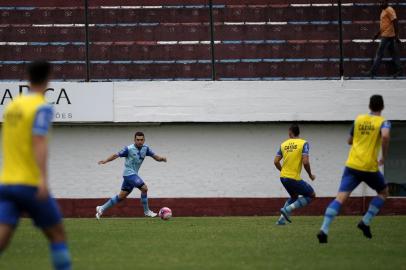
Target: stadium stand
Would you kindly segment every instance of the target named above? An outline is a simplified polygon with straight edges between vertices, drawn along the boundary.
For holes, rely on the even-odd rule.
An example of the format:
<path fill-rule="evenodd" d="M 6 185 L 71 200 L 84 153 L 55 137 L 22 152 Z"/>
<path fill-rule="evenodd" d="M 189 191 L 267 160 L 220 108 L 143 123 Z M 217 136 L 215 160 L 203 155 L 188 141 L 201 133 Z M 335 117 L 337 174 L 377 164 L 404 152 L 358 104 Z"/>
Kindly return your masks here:
<path fill-rule="evenodd" d="M 88 0 L 88 43 L 86 42 L 85 11 L 84 1 L 21 0 L 11 1 L 0 0 L 0 80 L 22 80 L 26 62 L 40 58 L 52 61 L 55 65 L 54 80 L 83 80 L 87 79 L 86 44 L 89 50 L 89 78 L 94 81 L 117 80 L 211 80 L 214 65 L 216 80 L 227 80 L 340 79 L 340 48 L 338 15 L 339 10 L 336 1 L 328 0 L 246 0 L 242 1 L 226 0 L 213 0 L 214 42 L 214 63 L 212 59 L 209 4 L 207 0 L 136 0 Z M 343 0 L 342 15 L 344 76 L 348 78 L 360 78 L 362 71 L 370 68 L 377 44 L 370 40 L 379 27 L 379 9 L 374 0 L 351 1 Z M 406 33 L 406 21 L 403 17 L 406 12 L 406 3 L 398 2 L 392 4 L 398 13 L 402 38 Z M 392 65 L 386 60 L 379 73 L 385 76 L 392 73 Z M 401 49 L 401 60 L 406 63 L 406 51 Z"/>

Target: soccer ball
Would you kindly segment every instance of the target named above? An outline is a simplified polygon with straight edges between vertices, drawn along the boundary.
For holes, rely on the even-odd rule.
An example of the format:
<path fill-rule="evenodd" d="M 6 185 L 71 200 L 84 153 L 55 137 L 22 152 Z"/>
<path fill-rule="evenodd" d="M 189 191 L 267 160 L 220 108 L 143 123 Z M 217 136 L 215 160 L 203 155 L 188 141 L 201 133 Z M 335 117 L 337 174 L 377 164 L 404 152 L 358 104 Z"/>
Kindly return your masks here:
<path fill-rule="evenodd" d="M 167 207 L 164 207 L 159 210 L 159 214 L 158 214 L 161 219 L 164 220 L 168 220 L 172 217 L 172 213 L 171 209 Z"/>

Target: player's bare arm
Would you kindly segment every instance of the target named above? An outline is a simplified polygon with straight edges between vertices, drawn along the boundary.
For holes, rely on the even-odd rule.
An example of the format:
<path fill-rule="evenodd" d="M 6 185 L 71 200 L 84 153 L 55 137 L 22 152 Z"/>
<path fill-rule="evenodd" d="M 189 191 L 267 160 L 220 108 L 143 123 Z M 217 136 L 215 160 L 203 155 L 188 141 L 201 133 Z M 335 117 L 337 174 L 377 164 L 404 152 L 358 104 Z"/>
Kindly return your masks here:
<path fill-rule="evenodd" d="M 280 156 L 275 156 L 274 160 L 274 164 L 276 168 L 280 171 L 282 170 L 282 167 L 280 161 L 281 163 L 282 157 Z"/>
<path fill-rule="evenodd" d="M 152 156 L 153 159 L 159 162 L 167 162 L 167 158 L 162 156 L 156 155 L 156 154 Z"/>
<path fill-rule="evenodd" d="M 105 164 L 114 160 L 118 158 L 119 156 L 118 154 L 114 154 L 112 155 L 106 159 L 104 160 L 99 161 L 98 164 L 100 165 Z"/>
<path fill-rule="evenodd" d="M 316 176 L 312 174 L 311 169 L 309 158 L 309 156 L 307 155 L 303 155 L 302 160 L 303 166 L 308 174 L 310 179 L 313 181 L 316 179 Z"/>
<path fill-rule="evenodd" d="M 38 165 L 40 172 L 40 176 L 41 178 L 40 183 L 38 187 L 38 191 L 37 195 L 38 199 L 44 200 L 48 198 L 49 194 L 48 189 L 48 182 L 47 167 L 48 147 L 47 140 L 46 136 L 33 135 L 33 146 L 35 157 L 35 159 Z"/>
<path fill-rule="evenodd" d="M 388 153 L 390 138 L 390 129 L 388 128 L 384 128 L 381 130 L 382 144 L 382 156 L 380 160 L 379 159 L 379 164 L 380 166 L 384 165 L 384 163 L 386 159 Z"/>

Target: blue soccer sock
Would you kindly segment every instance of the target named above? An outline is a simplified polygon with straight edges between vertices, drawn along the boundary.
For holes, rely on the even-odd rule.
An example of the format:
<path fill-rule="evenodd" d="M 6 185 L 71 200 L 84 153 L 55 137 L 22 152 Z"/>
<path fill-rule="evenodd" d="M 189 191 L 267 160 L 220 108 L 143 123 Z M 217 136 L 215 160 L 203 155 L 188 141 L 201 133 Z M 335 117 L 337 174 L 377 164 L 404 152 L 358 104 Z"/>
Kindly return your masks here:
<path fill-rule="evenodd" d="M 51 243 L 50 246 L 52 262 L 55 270 L 70 270 L 71 268 L 71 259 L 69 251 L 67 246 L 65 242 L 61 242 L 59 243 Z"/>
<path fill-rule="evenodd" d="M 144 213 L 147 213 L 149 211 L 148 200 L 147 193 L 142 192 L 141 195 L 141 203 L 143 207 L 144 211 Z"/>
<path fill-rule="evenodd" d="M 373 217 L 376 216 L 380 209 L 383 205 L 384 203 L 384 199 L 378 196 L 374 198 L 373 198 L 369 205 L 368 211 L 367 212 L 364 216 L 362 220 L 364 224 L 368 225 L 370 224 Z"/>
<path fill-rule="evenodd" d="M 285 208 L 291 204 L 294 203 L 295 200 L 291 198 L 289 198 L 285 203 L 283 207 L 284 208 Z M 281 223 L 287 222 L 286 221 L 286 220 L 283 215 L 280 215 L 278 222 Z"/>
<path fill-rule="evenodd" d="M 118 196 L 117 194 L 116 196 L 115 196 L 110 199 L 104 204 L 101 207 L 101 208 L 103 212 L 110 208 L 116 204 L 121 201 Z"/>
<path fill-rule="evenodd" d="M 294 209 L 297 209 L 303 207 L 307 205 L 311 202 L 311 198 L 309 197 L 299 197 L 295 202 L 285 207 L 285 211 L 286 209 L 287 213 L 291 213 Z"/>
<path fill-rule="evenodd" d="M 322 231 L 326 234 L 328 234 L 329 228 L 333 220 L 338 214 L 340 210 L 341 206 L 341 204 L 339 201 L 335 200 L 333 200 L 326 209 L 324 218 L 323 223 L 321 227 L 321 231 Z"/>

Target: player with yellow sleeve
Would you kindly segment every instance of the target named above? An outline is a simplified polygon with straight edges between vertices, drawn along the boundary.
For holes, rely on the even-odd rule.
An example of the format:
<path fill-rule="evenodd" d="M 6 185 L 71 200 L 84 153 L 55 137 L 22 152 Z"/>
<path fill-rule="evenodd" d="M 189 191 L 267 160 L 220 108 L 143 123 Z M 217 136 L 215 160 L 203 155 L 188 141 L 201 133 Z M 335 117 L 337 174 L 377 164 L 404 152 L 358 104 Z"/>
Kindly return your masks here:
<path fill-rule="evenodd" d="M 300 131 L 298 124 L 292 124 L 289 129 L 289 139 L 283 142 L 280 147 L 274 160 L 274 164 L 280 172 L 280 178 L 281 182 L 290 196 L 281 210 L 281 215 L 276 224 L 279 225 L 285 225 L 286 221 L 291 222 L 290 218 L 291 212 L 295 209 L 303 207 L 309 204 L 314 197 L 315 199 L 315 192 L 311 186 L 301 178 L 302 165 L 307 172 L 311 180 L 315 180 L 315 176 L 311 172 L 309 157 L 309 146 L 308 142 L 300 138 L 299 139 Z M 283 165 L 280 163 L 283 158 Z"/>
<path fill-rule="evenodd" d="M 348 140 L 348 144 L 352 145 L 348 157 L 337 196 L 333 202 L 327 207 L 323 223 L 317 237 L 320 243 L 327 243 L 327 237 L 330 225 L 339 212 L 342 205 L 349 197 L 352 192 L 361 182 L 365 182 L 368 186 L 376 191 L 378 195 L 371 201 L 367 212 L 357 226 L 363 233 L 365 237 L 372 238 L 370 227 L 370 223 L 373 217 L 376 216 L 388 195 L 388 188 L 382 173 L 379 170 L 379 166 L 384 164 L 387 154 L 389 146 L 391 124 L 382 117 L 381 113 L 384 108 L 384 103 L 382 95 L 373 95 L 370 99 L 369 107 L 371 111 L 369 114 L 359 115 L 355 121 Z M 379 151 L 382 147 L 382 158 L 378 161 Z"/>
<path fill-rule="evenodd" d="M 48 151 L 48 133 L 52 123 L 53 109 L 45 100 L 44 93 L 47 87 L 51 66 L 48 62 L 39 61 L 30 64 L 28 70 L 30 82 L 30 93 L 16 98 L 5 108 L 3 116 L 2 137 L 3 162 L 0 177 L 0 254 L 6 249 L 18 224 L 20 216 L 24 212 L 28 214 L 36 226 L 41 229 L 50 242 L 50 248 L 53 265 L 55 270 L 71 270 L 71 261 L 64 230 L 61 214 L 55 200 L 48 191 L 47 169 Z M 32 268 L 36 268 L 33 264 Z"/>

